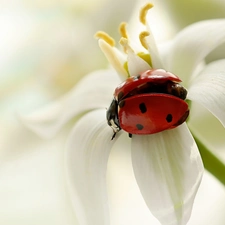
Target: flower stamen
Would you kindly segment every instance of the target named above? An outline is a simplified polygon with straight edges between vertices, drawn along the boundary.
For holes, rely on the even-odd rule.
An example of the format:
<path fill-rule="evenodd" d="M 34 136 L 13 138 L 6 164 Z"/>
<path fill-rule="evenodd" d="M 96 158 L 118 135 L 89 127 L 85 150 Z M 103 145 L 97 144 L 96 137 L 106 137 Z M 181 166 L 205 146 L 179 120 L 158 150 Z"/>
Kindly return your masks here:
<path fill-rule="evenodd" d="M 148 46 L 145 38 L 151 34 L 147 31 L 144 31 L 140 33 L 139 36 L 140 42 L 145 49 L 148 50 Z"/>
<path fill-rule="evenodd" d="M 93 36 L 98 39 L 102 39 L 111 46 L 114 47 L 115 45 L 115 41 L 111 36 L 106 33 L 102 31 L 99 31 Z"/>
<path fill-rule="evenodd" d="M 127 79 L 128 74 L 126 70 L 124 69 L 123 64 L 126 61 L 124 60 L 123 60 L 121 56 L 115 47 L 110 46 L 105 40 L 101 39 L 99 41 L 99 45 L 102 51 L 103 52 L 110 63 L 114 68 L 117 72 L 119 76 L 120 76 L 122 80 Z"/>
<path fill-rule="evenodd" d="M 127 24 L 126 22 L 122 22 L 119 27 L 119 30 L 121 37 L 128 39 L 128 36 L 126 28 Z"/>
<path fill-rule="evenodd" d="M 122 37 L 119 42 L 120 44 L 123 48 L 125 53 L 128 53 L 126 52 L 130 51 L 134 52 L 134 50 L 130 47 L 129 42 L 127 38 Z"/>
<path fill-rule="evenodd" d="M 148 12 L 154 5 L 152 3 L 148 3 L 144 5 L 141 9 L 139 15 L 139 19 L 142 24 L 146 25 L 146 16 Z"/>

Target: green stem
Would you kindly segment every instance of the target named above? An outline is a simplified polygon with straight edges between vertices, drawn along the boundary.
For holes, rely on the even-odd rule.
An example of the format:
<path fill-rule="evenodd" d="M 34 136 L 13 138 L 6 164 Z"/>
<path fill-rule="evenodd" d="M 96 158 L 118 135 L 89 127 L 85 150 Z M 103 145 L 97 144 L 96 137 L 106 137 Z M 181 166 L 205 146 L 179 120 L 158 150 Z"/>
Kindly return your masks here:
<path fill-rule="evenodd" d="M 193 131 L 192 134 L 195 140 L 200 152 L 203 162 L 205 169 L 207 170 L 213 175 L 224 185 L 225 185 L 225 165 L 217 156 L 213 154 L 213 152 L 208 149 L 196 135 L 195 135 Z"/>

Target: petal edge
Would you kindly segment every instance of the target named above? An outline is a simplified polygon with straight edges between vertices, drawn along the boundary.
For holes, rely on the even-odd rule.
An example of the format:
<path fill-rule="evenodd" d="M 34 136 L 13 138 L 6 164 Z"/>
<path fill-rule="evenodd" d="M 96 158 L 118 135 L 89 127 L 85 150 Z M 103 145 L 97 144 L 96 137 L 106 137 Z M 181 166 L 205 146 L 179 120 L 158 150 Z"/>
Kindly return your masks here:
<path fill-rule="evenodd" d="M 119 135 L 111 142 L 112 130 L 107 124 L 105 118 L 105 110 L 95 110 L 83 116 L 75 126 L 68 140 L 65 155 L 65 162 L 67 182 L 72 203 L 79 222 L 83 225 L 91 225 L 95 224 L 102 225 L 109 225 L 109 212 L 107 199 L 106 176 L 107 163 L 110 151 L 115 139 L 117 139 Z"/>
<path fill-rule="evenodd" d="M 207 65 L 204 69 L 193 81 L 191 85 L 190 86 L 188 94 L 188 99 L 195 101 L 200 104 L 204 106 L 206 108 L 214 115 L 219 119 L 221 123 L 225 126 L 225 103 L 224 105 L 225 99 L 225 59 L 215 61 Z"/>
<path fill-rule="evenodd" d="M 194 199 L 199 186 L 204 169 L 198 149 L 188 129 L 186 124 L 184 124 L 174 129 L 165 131 L 160 133 L 146 136 L 134 136 L 132 139 L 132 160 L 135 176 L 141 192 L 148 207 L 155 217 L 160 221 L 162 225 L 182 225 L 186 224 L 190 217 Z"/>

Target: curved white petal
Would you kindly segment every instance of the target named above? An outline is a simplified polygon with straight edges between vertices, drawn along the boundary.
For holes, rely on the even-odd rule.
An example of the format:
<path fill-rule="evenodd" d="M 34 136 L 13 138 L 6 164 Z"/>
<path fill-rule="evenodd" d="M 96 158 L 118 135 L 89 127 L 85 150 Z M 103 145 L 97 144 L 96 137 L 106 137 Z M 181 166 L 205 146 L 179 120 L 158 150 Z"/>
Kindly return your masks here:
<path fill-rule="evenodd" d="M 128 59 L 127 57 L 128 64 L 128 68 L 130 76 L 135 76 L 147 70 L 151 69 L 150 65 L 145 61 L 133 52 L 134 51 L 129 50 L 128 53 Z"/>
<path fill-rule="evenodd" d="M 197 147 L 187 127 L 186 122 L 180 126 L 174 129 L 151 135 L 143 136 L 137 136 L 133 135 L 132 140 L 132 159 L 135 176 L 141 192 L 148 207 L 155 217 L 160 221 L 162 225 L 185 225 L 189 219 L 191 212 L 195 196 L 200 183 L 203 172 L 203 164 Z"/>
<path fill-rule="evenodd" d="M 153 68 L 160 69 L 164 68 L 163 64 L 161 60 L 157 46 L 153 36 L 151 32 L 150 35 L 146 37 L 146 43 L 148 46 L 148 50 L 151 57 L 151 61 L 152 61 Z"/>
<path fill-rule="evenodd" d="M 180 77 L 186 86 L 190 78 L 197 65 L 212 51 L 221 44 L 225 42 L 225 19 L 215 19 L 213 20 L 203 21 L 194 24 L 186 28 L 179 33 L 174 40 L 170 50 L 167 56 L 169 59 L 166 63 L 166 69 Z"/>
<path fill-rule="evenodd" d="M 120 77 L 120 78 L 123 82 L 126 78 L 127 80 L 128 75 L 123 65 L 124 64 L 126 60 L 124 56 L 122 55 L 120 51 L 119 51 L 114 47 L 110 46 L 107 42 L 101 39 L 99 39 L 99 46 L 107 59 L 112 66 L 116 71 Z"/>
<path fill-rule="evenodd" d="M 96 110 L 87 114 L 79 120 L 71 134 L 66 148 L 65 163 L 67 175 L 67 181 L 73 206 L 80 225 L 109 225 L 109 213 L 107 200 L 106 179 L 106 173 L 108 157 L 112 146 L 115 141 L 115 139 L 111 142 L 112 130 L 107 124 L 105 117 L 105 110 Z"/>
<path fill-rule="evenodd" d="M 63 125 L 67 122 L 72 118 L 78 115 L 83 112 L 99 108 L 107 108 L 109 105 L 113 96 L 114 90 L 117 85 L 121 82 L 118 77 L 116 73 L 112 70 L 100 70 L 92 73 L 83 78 L 72 90 L 63 96 L 61 98 L 28 116 L 24 116 L 20 115 L 21 120 L 27 127 L 42 137 L 49 138 L 55 135 Z"/>
<path fill-rule="evenodd" d="M 219 60 L 211 63 L 205 67 L 203 71 L 195 78 L 190 86 L 188 94 L 188 99 L 195 101 L 202 105 L 215 115 L 221 122 L 225 127 L 225 59 L 221 60 Z"/>

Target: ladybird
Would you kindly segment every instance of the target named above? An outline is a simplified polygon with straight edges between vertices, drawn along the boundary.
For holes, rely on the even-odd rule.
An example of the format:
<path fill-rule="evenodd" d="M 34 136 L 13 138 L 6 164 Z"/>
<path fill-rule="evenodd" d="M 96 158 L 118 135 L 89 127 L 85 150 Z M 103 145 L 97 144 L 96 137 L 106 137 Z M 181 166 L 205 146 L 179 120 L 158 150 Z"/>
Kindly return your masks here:
<path fill-rule="evenodd" d="M 110 106 L 107 111 L 106 116 L 108 124 L 113 130 L 112 140 L 121 129 L 129 133 L 130 138 L 134 134 L 141 135 L 154 134 L 166 130 L 174 128 L 185 122 L 189 114 L 188 104 L 184 101 L 187 95 L 187 90 L 179 83 L 181 82 L 180 78 L 173 74 L 162 69 L 151 69 L 153 70 L 148 70 L 136 76 L 130 77 L 121 84 L 115 89 L 114 96 Z"/>

